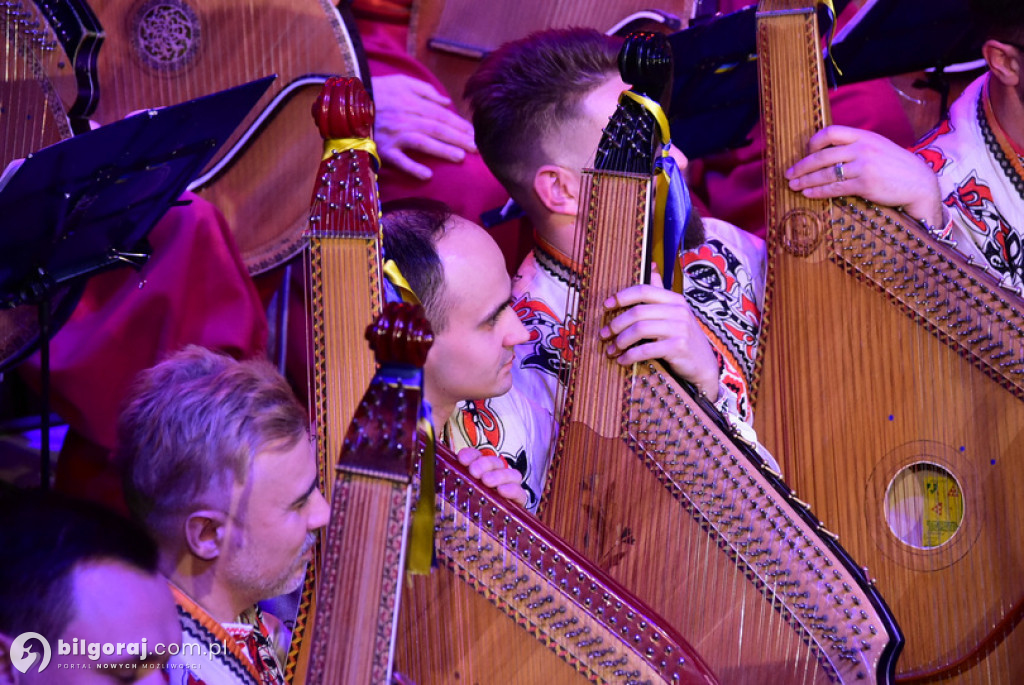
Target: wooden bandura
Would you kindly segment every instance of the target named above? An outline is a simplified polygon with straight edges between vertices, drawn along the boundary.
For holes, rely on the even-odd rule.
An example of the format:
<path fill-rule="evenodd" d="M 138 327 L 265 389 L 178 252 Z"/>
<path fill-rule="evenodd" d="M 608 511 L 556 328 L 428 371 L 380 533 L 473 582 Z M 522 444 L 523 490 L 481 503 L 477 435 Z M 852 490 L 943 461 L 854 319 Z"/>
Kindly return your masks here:
<path fill-rule="evenodd" d="M 0 171 L 13 161 L 73 135 L 67 106 L 76 101 L 76 80 L 63 45 L 42 14 L 31 0 L 12 0 L 0 15 L 0 25 L 4 39 L 2 56 L 5 76 L 0 83 L 0 105 L 3 113 L 0 122 Z"/>
<path fill-rule="evenodd" d="M 449 685 L 456 682 L 543 685 L 550 683 L 650 683 L 708 685 L 718 682 L 699 654 L 661 617 L 570 547 L 539 520 L 479 484 L 448 448 L 438 445 L 436 465 L 437 499 L 436 551 L 438 566 L 429 576 L 413 576 L 403 595 L 396 653 L 396 673 L 419 685 Z"/>
<path fill-rule="evenodd" d="M 314 181 L 309 162 L 319 152 L 320 141 L 307 124 L 306 114 L 329 75 L 359 75 L 357 54 L 350 32 L 334 2 L 323 0 L 89 0 L 107 36 L 98 58 L 100 97 L 93 117 L 103 125 L 140 109 L 170 105 L 276 73 L 276 82 L 191 187 L 216 205 L 228 220 L 248 269 L 254 274 L 265 271 L 301 252 L 308 209 L 308 192 Z"/>
<path fill-rule="evenodd" d="M 1013 683 L 1024 673 L 1024 631 L 1016 627 L 1024 610 L 1024 581 L 1019 526 L 1024 510 L 1019 493 L 1024 486 L 1024 318 L 1020 301 L 908 217 L 857 198 L 815 201 L 790 191 L 783 172 L 806 154 L 808 137 L 830 122 L 814 8 L 799 2 L 761 0 L 758 27 L 768 192 L 769 268 L 758 377 L 753 387 L 759 436 L 778 455 L 788 481 L 817 508 L 853 555 L 870 569 L 907 637 L 897 676 L 901 682 Z"/>
<path fill-rule="evenodd" d="M 363 348 L 360 332 L 381 312 L 382 300 L 381 239 L 376 174 L 377 165 L 372 149 L 373 105 L 359 78 L 332 77 L 325 83 L 311 109 L 323 142 L 323 155 L 314 186 L 308 228 L 306 232 L 313 360 L 311 385 L 313 414 L 321 456 L 321 481 L 329 489 L 342 438 L 356 406 L 375 371 L 372 355 L 352 353 Z"/>
<path fill-rule="evenodd" d="M 342 441 L 354 411 L 374 374 L 374 360 L 366 349 L 361 334 L 382 308 L 379 208 L 375 164 L 372 152 L 373 104 L 358 78 L 331 78 L 326 81 L 313 105 L 313 115 L 323 141 L 323 154 L 314 185 L 307 232 L 308 292 L 311 319 L 308 325 L 312 355 L 310 387 L 310 408 L 314 424 L 320 482 L 329 502 L 337 458 L 342 452 Z M 307 670 L 310 643 L 308 630 L 315 614 L 315 587 L 321 566 L 316 557 L 304 585 L 297 621 L 285 669 L 290 683 L 302 683 Z"/>
<path fill-rule="evenodd" d="M 581 266 L 578 294 L 574 360 L 564 402 L 558 445 L 548 480 L 542 517 L 555 531 L 665 617 L 697 649 L 723 682 L 763 685 L 769 683 L 890 682 L 901 638 L 882 600 L 863 573 L 823 527 L 706 400 L 675 378 L 661 363 L 645 363 L 626 368 L 609 359 L 596 332 L 609 320 L 603 302 L 620 289 L 646 280 L 648 225 L 657 123 L 646 109 L 624 97 L 603 138 L 595 170 L 584 171 L 579 224 L 584 237 L 575 259 Z M 624 79 L 640 94 L 660 93 L 671 68 L 666 46 L 651 36 L 628 39 L 620 59 Z"/>
<path fill-rule="evenodd" d="M 403 577 L 422 402 L 422 366 L 433 337 L 420 307 L 391 302 L 366 333 L 380 366 L 356 411 L 345 439 L 332 491 L 331 516 L 326 532 L 310 651 L 309 670 L 304 681 L 310 685 L 333 685 L 337 683 L 388 685 L 391 681 L 392 651 Z"/>

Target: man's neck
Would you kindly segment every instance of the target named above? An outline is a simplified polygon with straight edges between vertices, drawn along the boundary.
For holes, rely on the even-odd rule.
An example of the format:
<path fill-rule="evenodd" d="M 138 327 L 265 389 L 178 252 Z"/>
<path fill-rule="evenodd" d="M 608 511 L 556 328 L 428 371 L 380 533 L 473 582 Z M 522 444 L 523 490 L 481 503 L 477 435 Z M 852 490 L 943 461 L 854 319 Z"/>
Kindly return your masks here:
<path fill-rule="evenodd" d="M 1013 89 L 1000 83 L 994 78 L 990 78 L 989 87 L 992 109 L 999 126 L 1012 143 L 1019 154 L 1024 148 L 1024 102 L 1019 94 Z"/>
<path fill-rule="evenodd" d="M 176 565 L 166 564 L 161 559 L 161 570 L 167 579 L 171 582 L 215 620 L 219 623 L 235 622 L 240 614 L 252 605 L 239 600 L 225 590 L 216 573 L 216 565 L 199 561 L 186 554 Z"/>
<path fill-rule="evenodd" d="M 444 427 L 454 412 L 456 406 L 455 402 L 431 399 L 427 392 L 427 400 L 430 405 L 431 411 L 431 417 L 435 430 L 436 435 L 440 438 Z"/>
<path fill-rule="evenodd" d="M 561 215 L 550 214 L 543 217 L 530 217 L 537 235 L 545 242 L 546 246 L 567 259 L 572 257 L 576 236 L 575 217 L 568 217 Z"/>

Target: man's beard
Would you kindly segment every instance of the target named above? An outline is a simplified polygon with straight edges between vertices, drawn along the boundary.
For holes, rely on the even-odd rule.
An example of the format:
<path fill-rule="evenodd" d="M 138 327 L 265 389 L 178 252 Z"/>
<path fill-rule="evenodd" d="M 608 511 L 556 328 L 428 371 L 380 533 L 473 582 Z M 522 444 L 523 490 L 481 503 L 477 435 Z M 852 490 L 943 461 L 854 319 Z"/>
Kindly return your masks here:
<path fill-rule="evenodd" d="M 273 596 L 290 593 L 298 589 L 302 584 L 305 575 L 305 571 L 311 558 L 307 558 L 307 553 L 312 549 L 316 542 L 317 538 L 316 533 L 307 533 L 305 541 L 300 554 L 287 577 L 282 578 L 274 592 Z"/>
<path fill-rule="evenodd" d="M 250 591 L 262 600 L 291 593 L 301 586 L 305 575 L 305 570 L 309 560 L 306 555 L 316 542 L 316 533 L 308 533 L 300 553 L 286 572 L 275 578 L 255 577 L 251 571 L 247 570 L 242 572 L 243 581 Z"/>

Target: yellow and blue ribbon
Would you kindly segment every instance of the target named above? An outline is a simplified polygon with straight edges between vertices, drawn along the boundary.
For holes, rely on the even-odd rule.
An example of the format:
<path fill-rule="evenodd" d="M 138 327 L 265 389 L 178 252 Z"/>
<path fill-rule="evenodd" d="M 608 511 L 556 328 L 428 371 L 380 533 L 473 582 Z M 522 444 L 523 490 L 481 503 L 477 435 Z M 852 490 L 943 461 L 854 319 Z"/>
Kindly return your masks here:
<path fill-rule="evenodd" d="M 670 154 L 671 144 L 669 123 L 662 107 L 655 101 L 632 91 L 624 91 L 623 96 L 633 100 L 649 111 L 657 123 L 662 145 L 661 157 L 656 161 L 655 209 L 652 230 L 652 260 L 662 271 L 662 281 L 666 289 L 672 289 L 673 284 L 683 282 L 679 257 L 685 231 L 692 208 L 692 201 L 683 176 L 677 164 Z"/>
<path fill-rule="evenodd" d="M 424 450 L 421 456 L 419 497 L 409 525 L 409 542 L 407 558 L 407 569 L 410 574 L 419 575 L 429 574 L 432 566 L 434 549 L 433 543 L 436 510 L 435 459 L 435 436 L 430 406 L 423 398 L 418 419 L 418 430 L 425 435 Z M 383 273 L 385 277 L 385 300 L 389 302 L 396 301 L 419 305 L 420 301 L 395 261 L 388 259 L 383 263 Z"/>
<path fill-rule="evenodd" d="M 833 42 L 835 34 L 835 30 L 837 18 L 834 6 L 832 0 L 819 0 L 819 4 L 824 6 L 827 12 L 830 24 L 826 39 L 826 50 L 829 60 L 837 75 L 842 75 L 842 72 L 834 58 L 832 51 Z"/>
<path fill-rule="evenodd" d="M 400 301 L 409 304 L 421 304 L 421 302 L 394 260 L 386 259 L 383 265 L 383 272 L 386 280 L 385 287 L 385 302 L 395 302 Z"/>

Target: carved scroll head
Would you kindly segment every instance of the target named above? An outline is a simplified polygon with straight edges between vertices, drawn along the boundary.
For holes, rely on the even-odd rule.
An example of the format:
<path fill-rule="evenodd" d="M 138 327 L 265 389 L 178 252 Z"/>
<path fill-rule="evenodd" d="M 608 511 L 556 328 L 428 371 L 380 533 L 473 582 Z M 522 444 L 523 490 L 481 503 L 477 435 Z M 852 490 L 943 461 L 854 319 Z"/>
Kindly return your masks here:
<path fill-rule="evenodd" d="M 367 329 L 366 337 L 374 351 L 377 362 L 382 365 L 401 364 L 422 367 L 434 338 L 433 332 L 421 306 L 408 304 L 403 302 L 392 302 L 386 304 L 382 313 Z"/>
<path fill-rule="evenodd" d="M 634 90 L 664 105 L 668 101 L 667 96 L 672 83 L 673 61 L 671 48 L 665 34 L 645 32 L 634 32 L 627 37 L 619 53 L 618 64 L 622 79 L 632 86 Z"/>
<path fill-rule="evenodd" d="M 326 81 L 312 107 L 312 114 L 322 137 L 326 140 L 356 138 L 369 138 L 372 132 L 375 113 L 374 105 L 360 79 L 353 77 L 332 77 Z"/>

